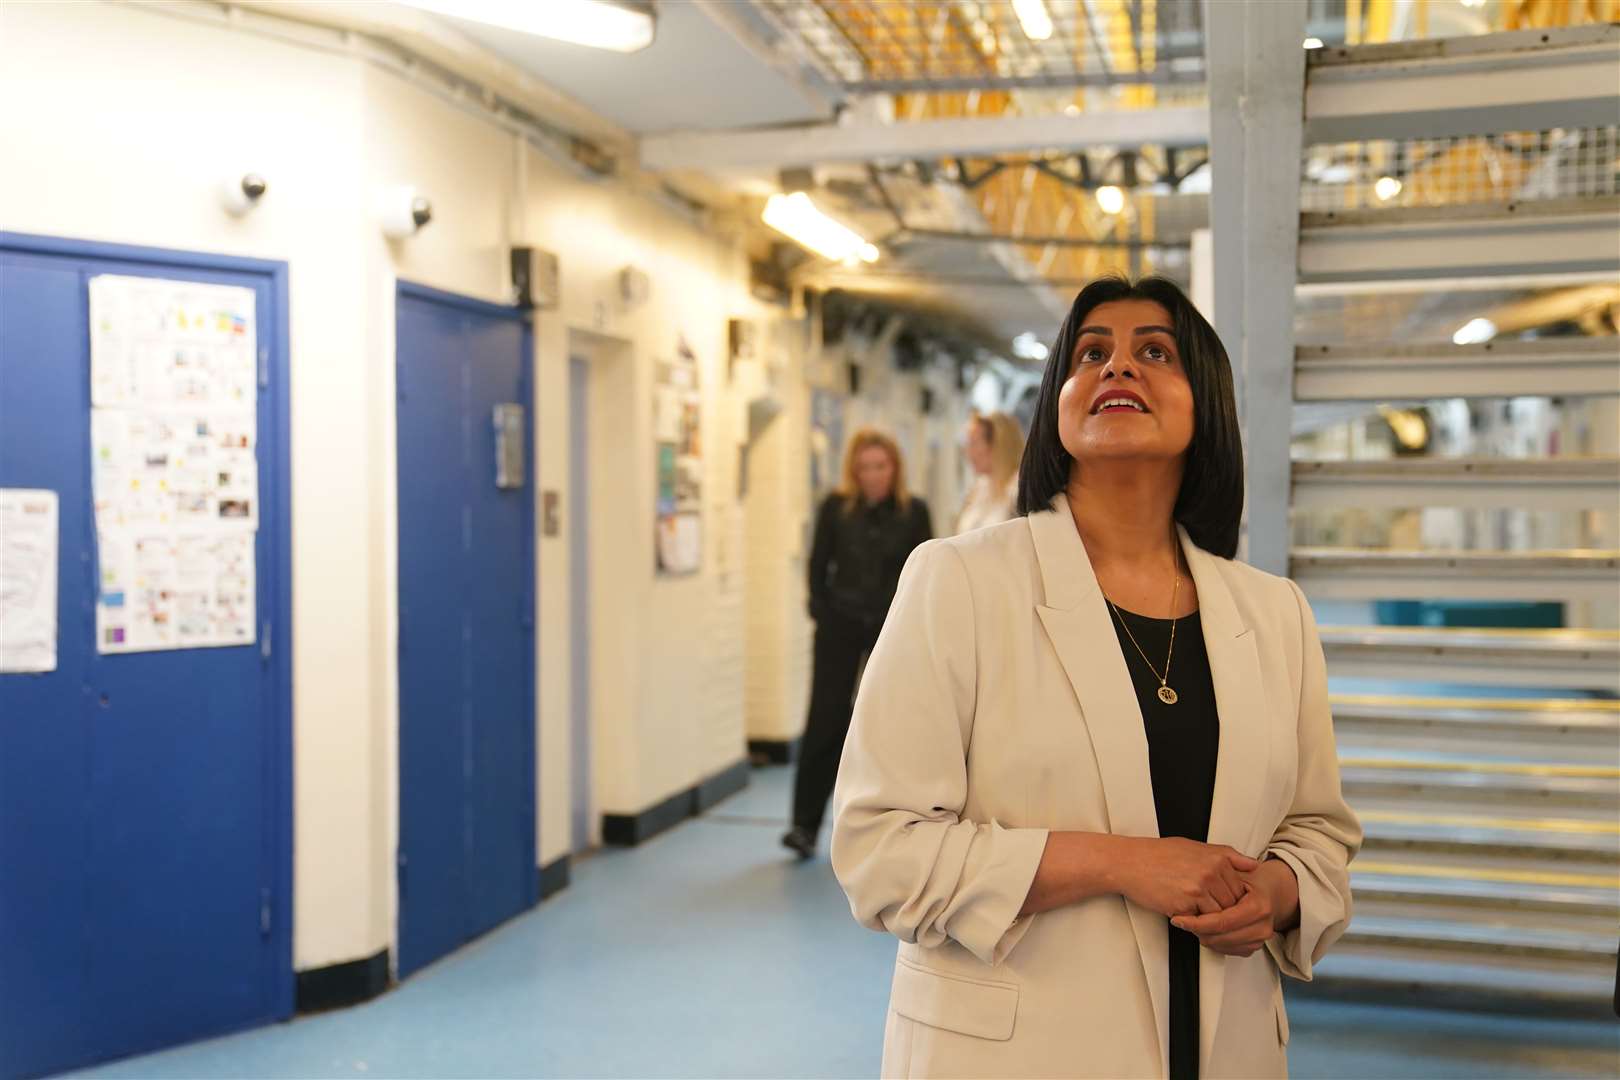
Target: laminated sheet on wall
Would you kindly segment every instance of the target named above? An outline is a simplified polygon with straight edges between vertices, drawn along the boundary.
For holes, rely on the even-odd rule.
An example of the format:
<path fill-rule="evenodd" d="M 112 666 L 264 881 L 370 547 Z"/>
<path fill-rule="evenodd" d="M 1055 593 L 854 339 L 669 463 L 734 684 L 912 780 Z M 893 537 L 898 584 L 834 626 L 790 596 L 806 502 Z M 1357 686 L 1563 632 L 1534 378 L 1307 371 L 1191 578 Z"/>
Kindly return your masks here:
<path fill-rule="evenodd" d="M 45 673 L 57 669 L 57 609 L 59 550 L 59 505 L 56 491 L 36 489 L 0 489 L 0 673 Z"/>
<path fill-rule="evenodd" d="M 254 293 L 247 288 L 101 274 L 90 281 L 92 481 L 99 565 L 96 643 L 102 653 L 244 645 L 255 639 L 255 537 L 259 516 L 257 445 L 257 358 Z"/>

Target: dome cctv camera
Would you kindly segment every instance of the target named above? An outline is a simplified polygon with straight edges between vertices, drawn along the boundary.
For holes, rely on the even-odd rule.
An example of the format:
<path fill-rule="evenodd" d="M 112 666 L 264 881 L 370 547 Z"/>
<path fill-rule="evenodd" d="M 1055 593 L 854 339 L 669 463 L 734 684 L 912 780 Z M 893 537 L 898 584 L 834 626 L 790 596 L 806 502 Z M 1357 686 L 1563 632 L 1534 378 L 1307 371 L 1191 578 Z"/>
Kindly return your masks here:
<path fill-rule="evenodd" d="M 268 184 L 260 174 L 250 172 L 237 176 L 228 177 L 222 184 L 219 193 L 220 200 L 225 210 L 234 216 L 241 216 L 254 208 L 267 190 Z"/>
<path fill-rule="evenodd" d="M 409 238 L 432 220 L 432 203 L 413 188 L 407 186 L 390 189 L 382 195 L 379 211 L 379 217 L 382 230 L 389 239 Z"/>

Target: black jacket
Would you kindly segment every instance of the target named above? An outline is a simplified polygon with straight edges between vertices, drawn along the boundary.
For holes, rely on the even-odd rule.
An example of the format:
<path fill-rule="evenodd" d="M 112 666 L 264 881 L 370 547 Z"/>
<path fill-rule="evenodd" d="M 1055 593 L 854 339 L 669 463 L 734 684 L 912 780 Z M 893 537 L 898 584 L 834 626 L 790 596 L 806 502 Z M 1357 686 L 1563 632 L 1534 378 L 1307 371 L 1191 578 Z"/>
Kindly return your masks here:
<path fill-rule="evenodd" d="M 810 614 L 820 623 L 831 617 L 851 622 L 875 636 L 884 621 L 906 559 L 915 547 L 932 537 L 931 519 L 925 501 L 913 497 L 904 511 L 893 497 L 872 505 L 861 503 L 846 511 L 846 501 L 835 492 L 824 501 L 818 513 L 809 566 Z"/>

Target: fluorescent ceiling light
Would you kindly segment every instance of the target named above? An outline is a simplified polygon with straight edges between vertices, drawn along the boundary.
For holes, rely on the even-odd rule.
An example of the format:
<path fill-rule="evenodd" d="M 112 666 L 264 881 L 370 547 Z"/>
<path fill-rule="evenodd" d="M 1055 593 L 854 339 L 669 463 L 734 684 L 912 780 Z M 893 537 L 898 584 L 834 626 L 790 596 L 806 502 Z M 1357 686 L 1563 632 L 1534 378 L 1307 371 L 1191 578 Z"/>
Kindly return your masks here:
<path fill-rule="evenodd" d="M 1303 45 L 1304 49 L 1320 49 L 1324 47 L 1323 40 L 1314 36 L 1304 38 Z"/>
<path fill-rule="evenodd" d="M 1125 205 L 1125 196 L 1123 191 L 1120 187 L 1113 185 L 1105 185 L 1096 190 L 1096 199 L 1099 207 L 1105 214 L 1116 215 L 1122 211 Z"/>
<path fill-rule="evenodd" d="M 1454 344 L 1465 345 L 1483 343 L 1491 340 L 1497 335 L 1497 328 L 1491 320 L 1481 317 L 1476 317 L 1465 324 L 1456 331 L 1453 336 Z"/>
<path fill-rule="evenodd" d="M 399 0 L 407 6 L 474 22 L 579 45 L 627 53 L 645 48 L 654 41 L 655 23 L 650 7 L 607 0 Z"/>
<path fill-rule="evenodd" d="M 1011 342 L 1013 354 L 1022 359 L 1037 361 L 1043 361 L 1047 358 L 1049 351 L 1047 346 L 1031 331 L 1027 331 L 1016 336 Z"/>
<path fill-rule="evenodd" d="M 1043 0 L 1013 0 L 1012 6 L 1026 36 L 1033 41 L 1045 41 L 1051 38 L 1054 29 L 1052 21 Z"/>
<path fill-rule="evenodd" d="M 762 217 L 765 224 L 819 255 L 837 262 L 858 261 L 873 263 L 881 256 L 879 249 L 857 233 L 820 211 L 804 191 L 790 194 L 775 194 L 768 199 Z"/>
<path fill-rule="evenodd" d="M 1380 201 L 1388 201 L 1399 195 L 1403 187 L 1402 181 L 1395 177 L 1386 175 L 1379 178 L 1374 185 L 1374 193 Z"/>

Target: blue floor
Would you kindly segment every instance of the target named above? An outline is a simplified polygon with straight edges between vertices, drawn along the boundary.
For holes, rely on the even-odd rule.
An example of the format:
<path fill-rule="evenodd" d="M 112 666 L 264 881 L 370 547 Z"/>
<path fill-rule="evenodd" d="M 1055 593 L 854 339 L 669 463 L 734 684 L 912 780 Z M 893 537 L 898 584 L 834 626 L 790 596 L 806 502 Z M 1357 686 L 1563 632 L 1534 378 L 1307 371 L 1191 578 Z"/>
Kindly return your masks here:
<path fill-rule="evenodd" d="M 776 844 L 788 800 L 789 770 L 756 771 L 751 788 L 704 816 L 631 851 L 607 851 L 577 863 L 571 887 L 530 913 L 428 969 L 370 1004 L 107 1066 L 82 1075 L 112 1077 L 875 1077 L 894 946 L 886 937 L 858 928 L 824 861 L 795 865 Z M 1291 1069 L 1295 1077 L 1620 1077 L 1620 1024 L 1537 1021 L 1323 1003 L 1292 1005 Z"/>

